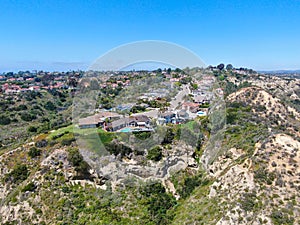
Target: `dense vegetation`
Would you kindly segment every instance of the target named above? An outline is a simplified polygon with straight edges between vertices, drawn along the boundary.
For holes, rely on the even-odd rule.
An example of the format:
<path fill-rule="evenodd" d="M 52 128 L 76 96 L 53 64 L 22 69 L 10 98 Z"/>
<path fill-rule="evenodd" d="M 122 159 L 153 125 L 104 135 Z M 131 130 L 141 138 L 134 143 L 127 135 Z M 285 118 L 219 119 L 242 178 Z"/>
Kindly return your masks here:
<path fill-rule="evenodd" d="M 7 132 L 1 132 L 0 138 L 0 142 L 3 145 L 11 144 L 15 139 L 24 140 L 34 133 L 46 132 L 69 124 L 71 121 L 70 113 L 72 101 L 71 92 L 68 90 L 52 90 L 50 91 L 34 92 L 34 91 L 23 93 L 3 99 L 0 100 L 0 126 Z"/>

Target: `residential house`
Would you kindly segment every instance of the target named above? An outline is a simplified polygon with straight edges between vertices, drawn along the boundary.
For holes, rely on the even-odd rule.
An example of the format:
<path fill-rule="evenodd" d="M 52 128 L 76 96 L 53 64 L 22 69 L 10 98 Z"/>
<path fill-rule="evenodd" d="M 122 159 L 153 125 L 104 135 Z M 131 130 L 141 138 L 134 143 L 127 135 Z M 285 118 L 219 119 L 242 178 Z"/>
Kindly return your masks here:
<path fill-rule="evenodd" d="M 181 110 L 177 112 L 177 118 L 181 121 L 188 120 L 189 119 L 189 115 L 186 110 Z"/>
<path fill-rule="evenodd" d="M 119 130 L 128 126 L 130 121 L 129 122 L 129 118 L 121 118 L 119 119 L 114 121 L 109 124 L 108 123 L 107 129 L 111 131 L 115 131 Z"/>
<path fill-rule="evenodd" d="M 163 124 L 172 123 L 172 119 L 173 121 L 175 117 L 176 119 L 176 114 L 173 112 L 163 112 L 165 113 L 160 113 L 158 116 L 158 124 L 162 125 Z"/>
<path fill-rule="evenodd" d="M 106 127 L 108 122 L 111 121 L 116 120 L 121 118 L 121 115 L 118 114 L 113 112 L 100 112 L 96 114 L 95 115 L 84 118 L 79 119 L 79 127 L 82 128 L 93 128 L 100 127 L 100 126 L 104 128 Z"/>
<path fill-rule="evenodd" d="M 149 117 L 148 117 L 144 115 L 139 115 L 134 117 L 135 119 L 136 125 L 140 127 L 147 127 L 149 126 L 151 121 L 150 121 Z"/>
<path fill-rule="evenodd" d="M 182 105 L 182 109 L 188 111 L 193 112 L 193 113 L 197 112 L 200 104 L 199 103 L 189 102 L 184 102 Z"/>
<path fill-rule="evenodd" d="M 107 129 L 111 131 L 117 131 L 123 128 L 128 127 L 150 127 L 150 120 L 147 116 L 143 115 L 138 115 L 140 116 L 133 116 L 122 118 L 119 119 L 112 122 L 108 125 Z"/>
<path fill-rule="evenodd" d="M 97 121 L 95 117 L 96 116 L 90 116 L 88 117 L 79 119 L 79 123 L 78 121 L 79 128 L 83 129 L 90 128 L 95 128 L 99 126 L 99 122 L 101 121 Z"/>

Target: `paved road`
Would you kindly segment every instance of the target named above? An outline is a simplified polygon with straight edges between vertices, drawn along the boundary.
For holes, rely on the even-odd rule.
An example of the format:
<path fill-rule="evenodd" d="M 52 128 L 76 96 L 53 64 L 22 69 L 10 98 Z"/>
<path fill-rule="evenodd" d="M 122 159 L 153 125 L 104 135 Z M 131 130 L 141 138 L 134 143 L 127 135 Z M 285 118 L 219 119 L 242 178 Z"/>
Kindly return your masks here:
<path fill-rule="evenodd" d="M 189 87 L 189 85 L 185 84 L 187 85 L 182 85 L 182 90 L 178 92 L 174 99 L 170 103 L 170 108 L 174 110 L 175 109 L 178 107 L 180 102 L 183 102 L 183 97 L 190 94 L 191 93 Z"/>

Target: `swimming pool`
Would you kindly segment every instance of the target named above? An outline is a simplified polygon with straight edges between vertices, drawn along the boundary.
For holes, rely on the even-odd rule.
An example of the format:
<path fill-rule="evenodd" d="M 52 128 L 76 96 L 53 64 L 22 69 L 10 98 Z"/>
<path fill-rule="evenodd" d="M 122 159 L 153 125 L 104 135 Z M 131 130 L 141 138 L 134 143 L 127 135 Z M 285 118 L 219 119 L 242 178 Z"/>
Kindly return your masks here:
<path fill-rule="evenodd" d="M 206 112 L 200 111 L 196 113 L 198 114 L 196 115 L 206 116 L 207 115 Z"/>
<path fill-rule="evenodd" d="M 128 127 L 122 129 L 118 132 L 132 132 L 132 129 Z"/>

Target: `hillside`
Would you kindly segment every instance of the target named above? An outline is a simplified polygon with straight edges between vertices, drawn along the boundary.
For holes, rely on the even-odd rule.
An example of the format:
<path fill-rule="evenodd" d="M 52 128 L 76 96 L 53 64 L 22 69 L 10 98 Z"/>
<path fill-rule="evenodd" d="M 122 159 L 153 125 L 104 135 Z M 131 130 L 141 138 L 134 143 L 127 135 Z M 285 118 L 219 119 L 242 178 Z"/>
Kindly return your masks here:
<path fill-rule="evenodd" d="M 111 155 L 101 158 L 97 153 L 78 148 L 75 138 L 82 134 L 87 138 L 96 133 L 85 133 L 72 125 L 47 132 L 42 131 L 26 136 L 26 140 L 14 145 L 2 148 L 0 158 L 0 224 L 220 224 L 300 224 L 300 218 L 300 168 L 300 103 L 300 79 L 267 76 L 247 71 L 242 73 L 233 70 L 213 71 L 206 69 L 199 72 L 208 75 L 213 75 L 224 91 L 226 120 L 226 126 L 220 144 L 210 145 L 213 135 L 210 117 L 198 117 L 184 124 L 166 126 L 163 142 L 144 152 L 143 145 L 126 145 L 126 140 L 138 139 L 143 140 L 148 137 L 140 135 L 129 138 L 123 133 L 118 140 L 115 133 L 97 130 L 96 134 Z"/>

